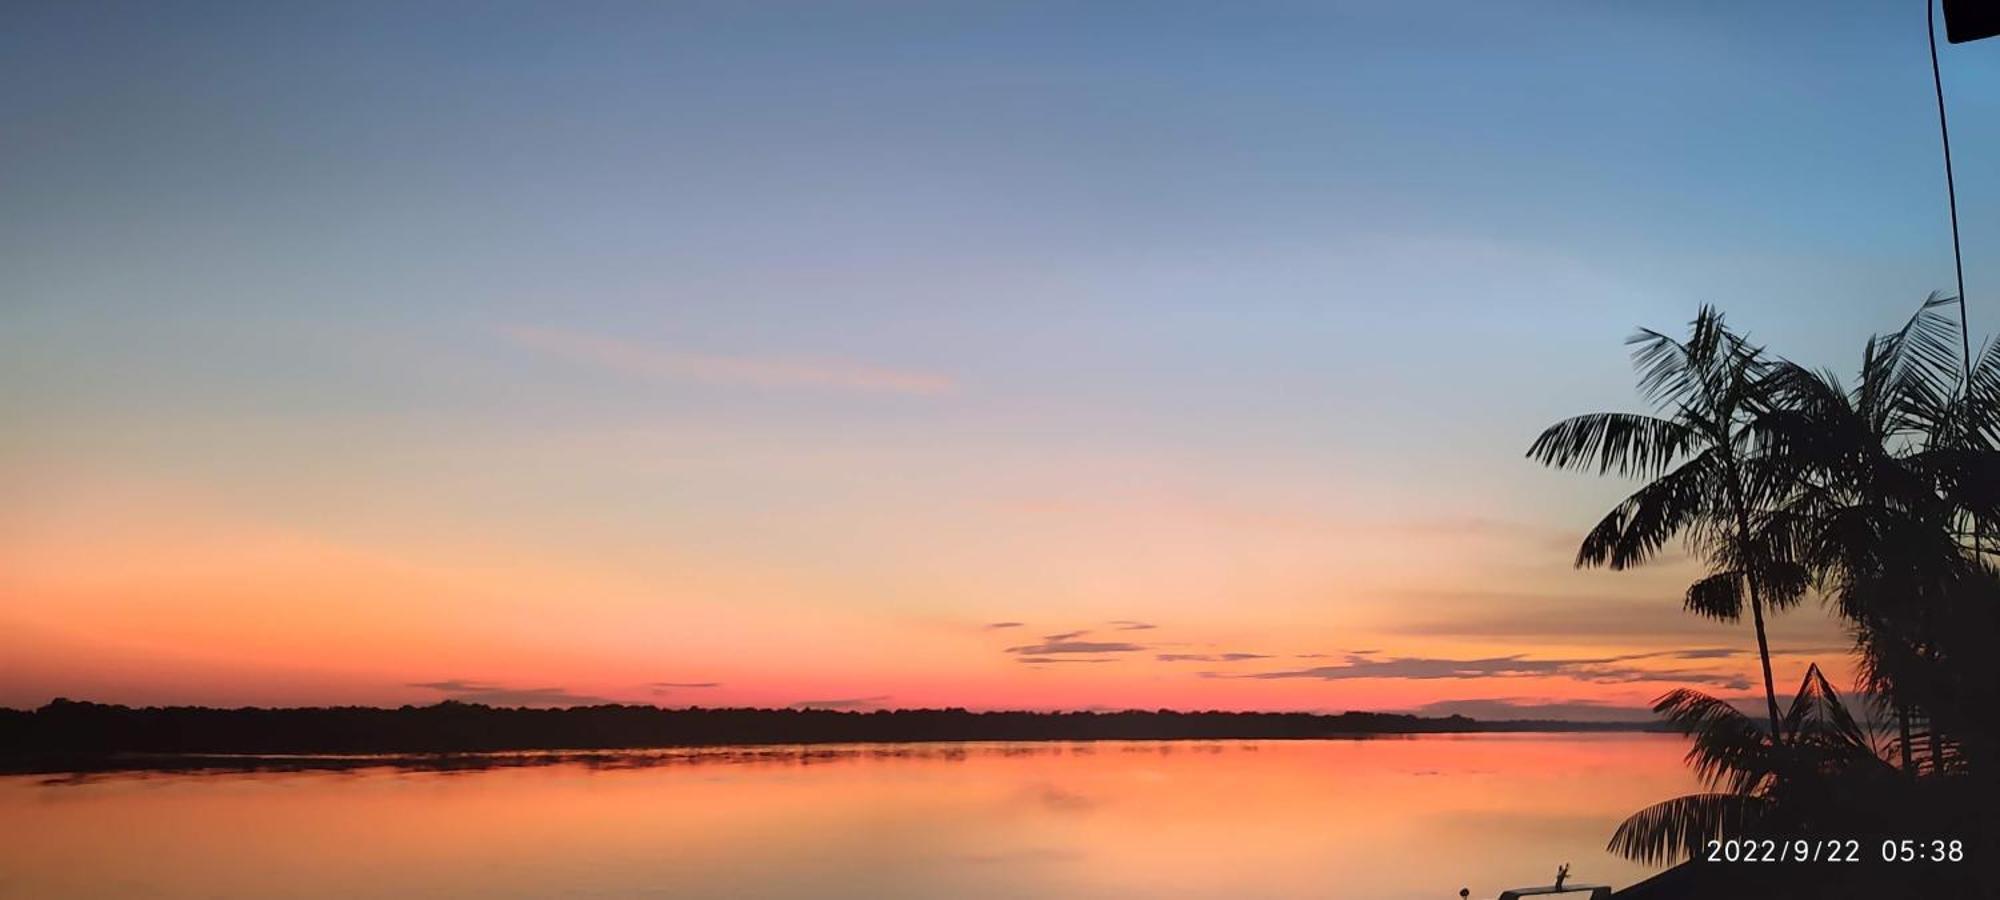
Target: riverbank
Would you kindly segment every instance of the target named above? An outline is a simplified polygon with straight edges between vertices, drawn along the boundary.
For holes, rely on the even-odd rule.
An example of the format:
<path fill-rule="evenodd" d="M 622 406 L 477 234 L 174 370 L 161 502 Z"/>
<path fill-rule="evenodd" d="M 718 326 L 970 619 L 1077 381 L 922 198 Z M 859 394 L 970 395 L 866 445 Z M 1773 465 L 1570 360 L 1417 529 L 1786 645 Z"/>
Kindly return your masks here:
<path fill-rule="evenodd" d="M 59 700 L 32 711 L 0 710 L 0 771 L 91 770 L 118 758 L 276 758 L 608 750 L 686 747 L 973 742 L 1279 740 L 1390 735 L 1522 732 L 1613 732 L 1658 730 L 1653 723 L 1588 723 L 1553 721 L 1480 721 L 1461 716 L 1436 717 L 1364 712 L 1334 714 L 1152 710 L 1054 712 L 921 709 L 867 711 L 605 705 L 551 709 L 490 707 L 449 701 L 429 706 L 272 708 L 134 707 Z"/>

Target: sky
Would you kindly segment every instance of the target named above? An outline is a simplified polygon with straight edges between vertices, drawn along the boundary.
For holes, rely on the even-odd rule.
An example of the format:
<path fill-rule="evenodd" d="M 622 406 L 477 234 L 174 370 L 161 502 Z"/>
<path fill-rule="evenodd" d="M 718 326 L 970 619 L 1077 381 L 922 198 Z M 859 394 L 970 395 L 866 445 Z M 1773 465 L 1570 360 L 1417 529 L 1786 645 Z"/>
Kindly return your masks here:
<path fill-rule="evenodd" d="M 1867 334 L 1893 328 L 1953 274 L 1923 19 L 1885 4 L 799 3 L 82 4 L 10 6 L 0 43 L 0 706 L 34 707 L 56 696 L 146 704 L 639 703 L 832 707 L 1348 709 L 1618 717 L 1676 686 L 1749 697 L 1757 668 L 1750 630 L 1684 615 L 1679 597 L 1701 569 L 1686 558 L 1619 573 L 1571 569 L 1575 541 L 1632 484 L 1539 468 L 1522 454 L 1539 429 L 1576 412 L 1639 408 L 1622 340 L 1638 326 L 1678 330 L 1703 302 L 1789 358 L 1849 370 Z M 2000 324 L 2000 170 L 1975 163 L 2000 154 L 2000 43 L 1943 46 L 1974 334 Z M 1846 671 L 1840 629 L 1808 606 L 1771 623 L 1781 692 L 1814 660 Z"/>

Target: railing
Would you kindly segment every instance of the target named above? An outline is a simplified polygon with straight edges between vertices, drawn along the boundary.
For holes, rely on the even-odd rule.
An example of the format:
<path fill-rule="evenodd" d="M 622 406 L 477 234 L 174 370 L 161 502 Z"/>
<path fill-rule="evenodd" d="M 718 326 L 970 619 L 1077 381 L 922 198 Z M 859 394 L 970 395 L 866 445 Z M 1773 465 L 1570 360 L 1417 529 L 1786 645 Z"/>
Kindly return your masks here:
<path fill-rule="evenodd" d="M 1559 867 L 1554 883 L 1550 886 L 1521 888 L 1504 891 L 1499 895 L 1498 900 L 1519 900 L 1524 897 L 1566 894 L 1588 894 L 1589 900 L 1610 900 L 1613 891 L 1609 886 L 1593 885 L 1567 885 L 1566 881 L 1569 873 L 1569 866 L 1566 862 Z M 1469 896 L 1469 889 L 1459 891 L 1461 900 Z"/>
<path fill-rule="evenodd" d="M 1609 886 L 1595 885 L 1574 885 L 1568 886 L 1552 885 L 1550 886 L 1523 888 L 1504 891 L 1500 894 L 1498 900 L 1518 900 L 1523 897 L 1577 893 L 1588 893 L 1588 900 L 1609 900 L 1612 896 L 1612 890 Z"/>

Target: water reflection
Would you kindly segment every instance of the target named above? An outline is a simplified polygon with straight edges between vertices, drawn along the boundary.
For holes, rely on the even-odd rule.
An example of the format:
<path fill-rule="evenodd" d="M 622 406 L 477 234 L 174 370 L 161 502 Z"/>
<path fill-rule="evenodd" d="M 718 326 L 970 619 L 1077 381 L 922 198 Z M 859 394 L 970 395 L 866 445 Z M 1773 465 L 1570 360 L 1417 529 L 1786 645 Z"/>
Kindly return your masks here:
<path fill-rule="evenodd" d="M 1255 742 L 1208 742 L 1111 741 L 1103 742 L 966 742 L 689 747 L 681 748 L 386 754 L 120 754 L 47 763 L 62 771 L 45 771 L 33 763 L 24 763 L 12 772 L 0 768 L 0 774 L 44 774 L 42 784 L 49 786 L 168 775 L 205 775 L 381 769 L 449 774 L 528 766 L 570 765 L 602 770 L 709 764 L 781 764 L 804 765 L 855 759 L 931 759 L 958 761 L 974 754 L 1008 756 L 1094 754 L 1100 744 L 1127 753 L 1222 752 L 1226 750 L 1256 750 Z M 1401 736 L 1357 736 L 1341 740 L 1402 740 Z"/>
<path fill-rule="evenodd" d="M 182 769 L 0 778 L 0 896 L 205 896 L 628 896 L 723 897 L 1318 896 L 1439 898 L 1545 881 L 1557 862 L 1574 862 L 1574 880 L 1628 883 L 1644 872 L 1601 851 L 1615 821 L 1648 802 L 1690 790 L 1676 739 L 1654 735 L 1475 735 L 1341 741 L 1051 744 L 862 745 L 463 756 L 186 760 Z"/>

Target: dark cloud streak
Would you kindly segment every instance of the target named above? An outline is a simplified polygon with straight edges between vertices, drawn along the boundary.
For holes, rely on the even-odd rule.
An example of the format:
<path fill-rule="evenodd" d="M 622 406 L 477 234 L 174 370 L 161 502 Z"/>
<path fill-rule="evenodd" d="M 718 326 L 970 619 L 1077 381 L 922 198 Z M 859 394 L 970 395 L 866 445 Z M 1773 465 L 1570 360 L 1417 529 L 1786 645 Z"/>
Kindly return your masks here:
<path fill-rule="evenodd" d="M 1555 720 L 1585 722 L 1651 722 L 1656 718 L 1648 708 L 1622 707 L 1586 700 L 1555 702 L 1524 701 L 1518 698 L 1480 698 L 1437 701 L 1417 707 L 1414 712 L 1420 715 L 1435 716 L 1461 715 L 1487 721 L 1516 720 Z"/>
<path fill-rule="evenodd" d="M 871 707 L 889 699 L 891 695 L 875 695 L 875 696 L 798 701 L 788 705 L 789 708 L 804 710 L 839 710 Z"/>
<path fill-rule="evenodd" d="M 449 679 L 440 681 L 408 683 L 408 686 L 434 690 L 446 695 L 446 699 L 492 706 L 523 707 L 557 707 L 599 705 L 616 702 L 599 696 L 572 693 L 561 687 L 527 688 L 509 688 L 498 684 L 460 679 Z"/>
<path fill-rule="evenodd" d="M 1464 659 L 1413 657 L 1374 658 L 1364 654 L 1348 654 L 1341 663 L 1306 668 L 1252 673 L 1233 676 L 1217 674 L 1212 676 L 1257 679 L 1314 679 L 1326 681 L 1379 678 L 1413 680 L 1505 678 L 1514 677 L 1563 677 L 1594 683 L 1672 682 L 1708 684 L 1741 690 L 1748 683 L 1742 675 L 1694 669 L 1649 669 L 1624 664 L 1632 661 L 1671 655 L 1680 651 L 1591 658 L 1529 659 L 1522 655 Z"/>
<path fill-rule="evenodd" d="M 1061 654 L 1086 654 L 1134 652 L 1146 649 L 1143 645 L 1126 642 L 1060 640 L 1052 638 L 1043 643 L 1010 647 L 1004 652 L 1027 656 L 1045 656 Z"/>

